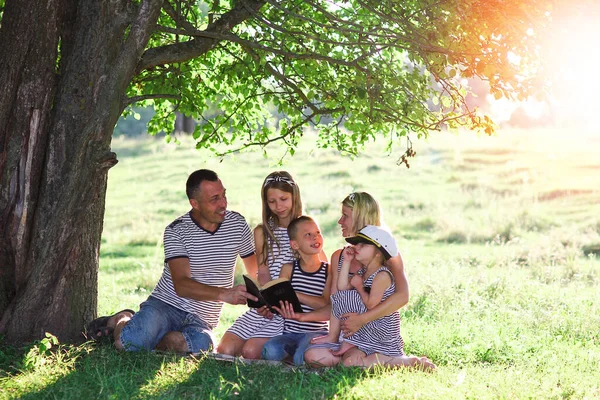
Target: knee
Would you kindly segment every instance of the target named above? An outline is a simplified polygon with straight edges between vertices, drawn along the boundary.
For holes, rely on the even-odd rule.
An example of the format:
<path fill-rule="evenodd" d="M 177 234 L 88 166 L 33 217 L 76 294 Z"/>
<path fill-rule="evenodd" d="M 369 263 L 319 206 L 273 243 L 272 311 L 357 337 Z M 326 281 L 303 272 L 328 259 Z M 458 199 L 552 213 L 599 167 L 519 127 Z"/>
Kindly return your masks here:
<path fill-rule="evenodd" d="M 355 363 L 352 358 L 347 358 L 342 360 L 342 365 L 345 367 L 351 367 L 355 366 Z"/>
<path fill-rule="evenodd" d="M 156 347 L 159 350 L 168 351 L 172 351 L 184 353 L 191 351 L 186 340 L 181 332 L 176 332 L 172 331 L 166 333 Z"/>
<path fill-rule="evenodd" d="M 153 350 L 167 332 L 161 327 L 165 325 L 157 318 L 161 315 L 149 313 L 154 309 L 147 307 L 144 314 L 145 318 L 140 318 L 143 312 L 137 314 L 131 319 L 123 323 L 119 323 L 115 329 L 114 336 L 114 342 L 116 349 L 124 351 L 138 351 L 145 350 L 149 351 Z"/>
<path fill-rule="evenodd" d="M 243 346 L 244 341 L 236 336 L 226 333 L 222 338 L 217 347 L 216 350 L 217 353 L 222 354 L 233 356 L 239 356 L 241 351 L 241 346 Z"/>
<path fill-rule="evenodd" d="M 242 356 L 246 359 L 260 359 L 263 352 L 264 347 L 263 345 L 259 345 L 248 342 L 246 342 L 243 347 L 242 350 Z"/>
<path fill-rule="evenodd" d="M 313 368 L 317 368 L 328 367 L 335 365 L 335 363 L 333 363 L 332 356 L 328 357 L 323 353 L 322 349 L 308 349 L 303 355 L 304 363 L 309 366 Z"/>
<path fill-rule="evenodd" d="M 217 353 L 222 354 L 234 356 L 237 356 L 235 346 L 231 345 L 231 343 L 225 342 L 220 342 L 217 347 L 216 350 Z"/>
<path fill-rule="evenodd" d="M 267 342 L 263 346 L 261 354 L 263 359 L 268 360 L 281 361 L 285 357 L 285 353 L 281 346 L 279 346 L 271 342 Z"/>
<path fill-rule="evenodd" d="M 115 339 L 114 344 L 117 349 L 121 351 L 131 351 L 152 350 L 155 344 L 150 344 L 148 335 L 145 335 L 143 331 L 134 326 L 130 323 L 125 326 L 121 331 L 119 335 Z"/>

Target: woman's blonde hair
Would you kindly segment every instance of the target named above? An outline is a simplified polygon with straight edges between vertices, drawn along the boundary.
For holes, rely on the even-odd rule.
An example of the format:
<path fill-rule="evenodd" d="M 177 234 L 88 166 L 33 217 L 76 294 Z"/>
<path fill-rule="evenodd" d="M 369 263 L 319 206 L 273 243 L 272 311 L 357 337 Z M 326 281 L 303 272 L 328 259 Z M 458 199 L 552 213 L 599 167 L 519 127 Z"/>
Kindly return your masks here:
<path fill-rule="evenodd" d="M 342 205 L 352 209 L 352 219 L 353 223 L 351 228 L 353 232 L 348 232 L 351 236 L 355 235 L 363 228 L 367 225 L 382 226 L 382 220 L 381 211 L 378 202 L 369 194 L 365 192 L 354 192 L 349 195 L 342 201 Z"/>
<path fill-rule="evenodd" d="M 268 260 L 268 255 L 273 253 L 274 244 L 280 249 L 281 245 L 274 234 L 274 229 L 279 225 L 279 221 L 277 215 L 273 213 L 269 207 L 267 199 L 267 193 L 269 189 L 278 189 L 284 192 L 291 194 L 292 200 L 292 213 L 291 218 L 292 220 L 302 215 L 302 204 L 299 187 L 290 174 L 286 171 L 274 171 L 267 176 L 264 181 L 261 189 L 262 211 L 262 223 L 261 225 L 264 239 L 262 249 L 262 260 L 258 260 L 259 263 L 266 264 Z"/>

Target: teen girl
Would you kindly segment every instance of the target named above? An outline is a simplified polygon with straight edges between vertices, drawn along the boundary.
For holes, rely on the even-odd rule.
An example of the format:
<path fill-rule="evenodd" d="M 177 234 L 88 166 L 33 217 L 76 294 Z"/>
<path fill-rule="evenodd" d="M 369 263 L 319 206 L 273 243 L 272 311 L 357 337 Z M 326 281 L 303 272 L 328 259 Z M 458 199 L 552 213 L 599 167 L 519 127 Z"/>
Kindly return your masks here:
<path fill-rule="evenodd" d="M 290 222 L 302 214 L 302 205 L 299 187 L 289 173 L 285 171 L 275 171 L 267 176 L 263 183 L 261 192 L 262 206 L 262 222 L 254 230 L 254 237 L 257 251 L 258 269 L 258 281 L 262 285 L 271 280 L 279 277 L 281 268 L 285 264 L 293 262 L 294 256 L 290 246 L 287 228 Z M 240 355 L 248 359 L 260 359 L 263 346 L 270 338 L 280 333 L 277 323 L 271 319 L 272 316 L 266 307 L 257 310 L 251 309 L 238 318 L 230 328 L 224 334 L 217 349 L 218 353 L 236 356 Z"/>

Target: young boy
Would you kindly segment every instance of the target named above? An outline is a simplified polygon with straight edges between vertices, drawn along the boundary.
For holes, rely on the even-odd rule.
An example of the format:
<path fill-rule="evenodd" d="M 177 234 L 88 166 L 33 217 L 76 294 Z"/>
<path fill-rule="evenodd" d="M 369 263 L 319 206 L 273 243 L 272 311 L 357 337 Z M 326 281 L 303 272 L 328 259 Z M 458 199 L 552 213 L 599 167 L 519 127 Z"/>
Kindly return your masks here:
<path fill-rule="evenodd" d="M 290 245 L 298 257 L 293 263 L 282 266 L 280 277 L 289 279 L 302 305 L 303 312 L 307 312 L 323 307 L 329 303 L 329 294 L 330 282 L 329 265 L 326 261 L 321 259 L 323 240 L 319 227 L 313 219 L 307 216 L 300 216 L 292 221 L 288 227 L 288 235 L 290 239 Z M 282 334 L 271 339 L 264 345 L 262 353 L 263 359 L 281 361 L 287 356 L 291 356 L 295 365 L 302 365 L 304 361 L 304 353 L 310 344 L 310 339 L 327 334 L 327 322 L 302 322 L 294 320 L 285 320 L 279 316 L 275 316 L 281 320 Z"/>

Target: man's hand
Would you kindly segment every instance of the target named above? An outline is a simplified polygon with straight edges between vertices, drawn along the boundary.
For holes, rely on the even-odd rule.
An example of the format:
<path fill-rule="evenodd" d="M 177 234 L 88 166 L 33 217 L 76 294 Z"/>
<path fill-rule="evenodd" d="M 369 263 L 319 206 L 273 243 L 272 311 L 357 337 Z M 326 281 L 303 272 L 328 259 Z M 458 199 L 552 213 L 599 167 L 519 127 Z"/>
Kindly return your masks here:
<path fill-rule="evenodd" d="M 273 307 L 283 318 L 288 319 L 300 321 L 302 316 L 302 314 L 296 314 L 291 303 L 287 302 L 280 301 L 280 307 L 273 306 Z"/>
<path fill-rule="evenodd" d="M 240 304 L 246 304 L 247 299 L 254 300 L 252 301 L 257 301 L 257 298 L 246 291 L 246 287 L 243 285 L 237 285 L 230 289 L 226 289 L 221 295 L 220 300 L 226 303 L 235 305 Z"/>

